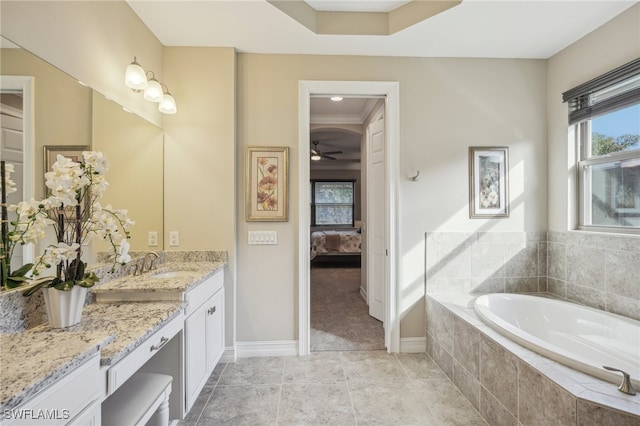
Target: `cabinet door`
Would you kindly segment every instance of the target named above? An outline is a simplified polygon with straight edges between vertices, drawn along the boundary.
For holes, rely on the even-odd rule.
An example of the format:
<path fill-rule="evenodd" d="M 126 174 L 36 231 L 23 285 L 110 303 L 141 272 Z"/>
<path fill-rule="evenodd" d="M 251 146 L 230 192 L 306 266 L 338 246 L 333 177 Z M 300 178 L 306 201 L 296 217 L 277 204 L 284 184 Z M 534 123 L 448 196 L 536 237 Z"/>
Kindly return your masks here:
<path fill-rule="evenodd" d="M 205 304 L 196 311 L 185 320 L 185 363 L 186 375 L 185 379 L 186 393 L 186 411 L 190 409 L 197 398 L 199 393 L 208 377 L 206 353 L 206 332 L 208 316 L 207 309 L 209 304 Z"/>
<path fill-rule="evenodd" d="M 220 359 L 224 351 L 224 289 L 220 289 L 210 300 L 207 304 L 208 308 L 207 311 L 208 315 L 207 320 L 207 370 L 209 374 L 211 373 Z"/>

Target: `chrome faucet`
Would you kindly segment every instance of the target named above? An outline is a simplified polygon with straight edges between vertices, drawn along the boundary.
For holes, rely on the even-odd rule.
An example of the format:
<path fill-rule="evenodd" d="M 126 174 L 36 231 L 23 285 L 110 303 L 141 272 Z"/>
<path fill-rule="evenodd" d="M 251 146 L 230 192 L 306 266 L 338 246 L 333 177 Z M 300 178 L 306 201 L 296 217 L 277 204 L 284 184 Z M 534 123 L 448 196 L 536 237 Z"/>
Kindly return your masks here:
<path fill-rule="evenodd" d="M 630 375 L 626 372 L 619 369 L 607 366 L 602 367 L 610 371 L 619 372 L 623 374 L 623 380 L 619 387 L 618 385 L 618 390 L 626 394 L 635 395 L 636 391 L 631 384 Z"/>
<path fill-rule="evenodd" d="M 155 263 L 158 258 L 159 258 L 159 254 L 156 252 L 149 252 L 143 258 L 140 270 L 140 274 L 151 271 L 151 270 L 155 269 Z M 148 265 L 147 267 L 147 263 L 149 263 Z"/>

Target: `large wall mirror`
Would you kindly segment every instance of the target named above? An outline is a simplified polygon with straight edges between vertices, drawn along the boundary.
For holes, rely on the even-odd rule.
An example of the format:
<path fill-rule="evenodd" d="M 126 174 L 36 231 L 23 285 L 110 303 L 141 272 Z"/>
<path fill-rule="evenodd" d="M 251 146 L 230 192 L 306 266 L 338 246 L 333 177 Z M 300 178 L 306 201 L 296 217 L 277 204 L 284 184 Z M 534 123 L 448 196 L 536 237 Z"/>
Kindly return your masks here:
<path fill-rule="evenodd" d="M 163 235 L 163 130 L 137 115 L 127 111 L 104 95 L 83 85 L 74 78 L 22 48 L 4 39 L 0 39 L 0 76 L 32 76 L 33 150 L 25 161 L 32 170 L 29 176 L 33 179 L 31 197 L 42 199 L 44 192 L 44 156 L 45 146 L 89 146 L 106 154 L 110 163 L 110 168 L 106 176 L 109 186 L 101 203 L 128 210 L 128 214 L 136 223 L 131 232 L 131 251 L 162 250 L 164 246 Z M 29 102 L 19 90 L 2 88 L 2 103 L 13 104 L 12 108 L 19 109 L 20 101 Z M 96 253 L 107 246 L 93 240 L 90 248 L 84 249 L 88 263 L 95 263 Z M 157 232 L 157 245 L 149 245 L 149 233 Z M 6 86 L 9 79 L 0 77 L 0 86 Z"/>

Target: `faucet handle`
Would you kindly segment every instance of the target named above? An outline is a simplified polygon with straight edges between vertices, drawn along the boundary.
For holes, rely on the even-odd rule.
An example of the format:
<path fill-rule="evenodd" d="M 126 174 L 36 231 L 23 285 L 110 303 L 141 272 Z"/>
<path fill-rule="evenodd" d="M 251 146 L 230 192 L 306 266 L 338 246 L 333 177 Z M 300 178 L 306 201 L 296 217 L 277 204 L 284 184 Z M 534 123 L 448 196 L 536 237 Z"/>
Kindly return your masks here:
<path fill-rule="evenodd" d="M 627 372 L 616 368 L 607 366 L 602 367 L 610 371 L 619 372 L 623 374 L 623 380 L 619 387 L 618 385 L 618 390 L 626 394 L 633 395 L 637 394 L 631 383 L 630 376 Z"/>
<path fill-rule="evenodd" d="M 137 261 L 132 263 L 131 262 L 128 266 L 128 270 L 127 273 L 130 274 L 133 269 L 133 274 L 134 276 L 138 274 L 139 264 L 139 262 Z"/>

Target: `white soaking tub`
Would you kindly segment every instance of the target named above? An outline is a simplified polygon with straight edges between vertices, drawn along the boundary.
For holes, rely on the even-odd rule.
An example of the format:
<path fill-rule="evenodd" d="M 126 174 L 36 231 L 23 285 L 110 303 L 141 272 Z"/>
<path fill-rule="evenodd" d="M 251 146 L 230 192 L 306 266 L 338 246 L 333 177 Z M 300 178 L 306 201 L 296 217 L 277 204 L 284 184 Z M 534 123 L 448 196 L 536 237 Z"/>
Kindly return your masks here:
<path fill-rule="evenodd" d="M 622 378 L 621 374 L 603 369 L 604 365 L 625 371 L 630 374 L 633 387 L 640 390 L 640 321 L 560 300 L 529 295 L 497 293 L 479 296 L 474 303 L 474 308 L 480 319 L 502 334 L 522 345 L 540 354 L 580 371 L 620 385 Z"/>

